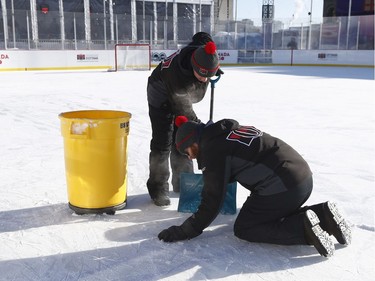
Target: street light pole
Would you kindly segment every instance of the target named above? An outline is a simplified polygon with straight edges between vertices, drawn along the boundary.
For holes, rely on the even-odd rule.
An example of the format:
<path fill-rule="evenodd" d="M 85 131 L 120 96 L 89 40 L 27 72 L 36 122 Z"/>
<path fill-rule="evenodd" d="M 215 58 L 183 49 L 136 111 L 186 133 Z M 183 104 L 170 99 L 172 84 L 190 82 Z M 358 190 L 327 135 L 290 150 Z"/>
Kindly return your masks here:
<path fill-rule="evenodd" d="M 349 0 L 348 16 L 347 23 L 347 28 L 346 43 L 346 50 L 348 50 L 349 46 L 349 32 L 350 26 L 351 14 L 352 0 Z"/>
<path fill-rule="evenodd" d="M 312 14 L 313 4 L 313 0 L 311 0 L 310 3 L 311 3 L 310 8 L 309 16 L 310 20 L 309 25 L 309 35 L 308 48 L 310 51 L 311 47 L 312 27 Z"/>
<path fill-rule="evenodd" d="M 15 32 L 16 34 L 15 29 L 15 21 L 14 6 L 14 1 L 12 0 L 11 3 L 12 19 L 12 27 L 13 43 L 13 48 L 16 48 L 16 43 Z"/>

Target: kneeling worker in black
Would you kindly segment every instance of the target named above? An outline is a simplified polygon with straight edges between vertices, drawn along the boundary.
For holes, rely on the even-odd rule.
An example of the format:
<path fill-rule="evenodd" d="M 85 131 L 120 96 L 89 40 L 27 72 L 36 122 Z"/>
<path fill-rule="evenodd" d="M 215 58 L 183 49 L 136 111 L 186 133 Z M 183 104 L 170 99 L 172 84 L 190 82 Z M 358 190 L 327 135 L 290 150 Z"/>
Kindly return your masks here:
<path fill-rule="evenodd" d="M 196 213 L 191 216 L 180 226 L 172 226 L 159 233 L 158 238 L 166 242 L 171 242 L 193 238 L 201 234 L 217 216 L 223 203 L 227 184 L 236 181 L 251 191 L 250 195 L 242 206 L 234 225 L 234 233 L 238 238 L 253 242 L 269 243 L 283 245 L 313 245 L 322 256 L 328 257 L 333 255 L 335 248 L 331 234 L 341 244 L 347 245 L 351 244 L 351 228 L 340 212 L 336 204 L 330 201 L 310 206 L 302 206 L 310 196 L 313 186 L 312 173 L 307 163 L 297 151 L 283 141 L 257 129 L 252 126 L 240 126 L 236 120 L 225 119 L 218 122 L 205 124 L 186 120 L 177 131 L 176 140 L 176 147 L 180 152 L 188 155 L 190 159 L 197 159 L 198 167 L 202 171 L 204 183 L 201 203 Z"/>

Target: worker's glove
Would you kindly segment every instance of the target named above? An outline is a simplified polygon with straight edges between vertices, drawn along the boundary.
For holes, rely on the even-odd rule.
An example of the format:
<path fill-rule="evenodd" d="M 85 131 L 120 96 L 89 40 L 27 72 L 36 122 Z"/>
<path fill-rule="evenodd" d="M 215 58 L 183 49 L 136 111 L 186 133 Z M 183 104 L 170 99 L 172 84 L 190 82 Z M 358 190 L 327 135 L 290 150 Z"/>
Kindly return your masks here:
<path fill-rule="evenodd" d="M 188 239 L 188 236 L 185 234 L 180 226 L 172 226 L 167 229 L 165 229 L 159 233 L 158 237 L 159 239 L 164 241 L 165 242 L 173 242 L 177 241 L 184 240 Z"/>
<path fill-rule="evenodd" d="M 193 121 L 199 124 L 200 122 L 201 124 L 201 120 L 196 116 L 190 120 Z"/>
<path fill-rule="evenodd" d="M 220 69 L 222 68 L 219 68 L 216 73 L 215 76 L 219 76 L 223 74 L 225 73 Z"/>

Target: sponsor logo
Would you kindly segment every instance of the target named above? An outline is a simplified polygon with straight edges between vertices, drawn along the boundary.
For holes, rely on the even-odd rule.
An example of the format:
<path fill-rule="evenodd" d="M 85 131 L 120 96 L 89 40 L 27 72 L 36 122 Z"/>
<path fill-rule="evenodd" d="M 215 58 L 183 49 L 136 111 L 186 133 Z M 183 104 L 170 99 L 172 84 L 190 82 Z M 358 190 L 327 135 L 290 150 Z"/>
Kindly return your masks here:
<path fill-rule="evenodd" d="M 218 56 L 220 61 L 226 60 L 225 59 L 226 57 L 230 57 L 230 53 L 228 52 L 218 52 Z"/>
<path fill-rule="evenodd" d="M 92 62 L 96 61 L 95 62 L 99 60 L 99 56 L 96 54 L 77 54 L 77 61 L 81 62 L 83 61 L 88 62 Z"/>
<path fill-rule="evenodd" d="M 1 54 L 0 52 L 0 64 L 4 63 L 3 62 L 3 60 L 9 59 L 9 58 L 8 54 Z"/>
<path fill-rule="evenodd" d="M 164 61 L 167 57 L 166 53 L 162 52 L 158 53 L 160 52 L 152 52 L 151 56 L 152 60 L 152 61 L 161 62 L 159 61 Z"/>
<path fill-rule="evenodd" d="M 323 60 L 337 60 L 338 56 L 338 54 L 336 53 L 318 53 L 318 59 Z"/>

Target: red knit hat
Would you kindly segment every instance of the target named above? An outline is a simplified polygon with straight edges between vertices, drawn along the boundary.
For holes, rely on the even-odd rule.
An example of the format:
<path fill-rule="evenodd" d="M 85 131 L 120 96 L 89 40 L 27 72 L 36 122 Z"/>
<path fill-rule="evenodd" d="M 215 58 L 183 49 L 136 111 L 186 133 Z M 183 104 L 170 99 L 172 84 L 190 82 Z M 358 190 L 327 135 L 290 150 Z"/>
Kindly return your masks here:
<path fill-rule="evenodd" d="M 215 43 L 213 42 L 209 42 L 204 46 L 202 46 L 195 50 L 191 58 L 192 67 L 200 76 L 205 77 L 210 77 L 214 76 L 219 68 L 219 60 Z"/>

